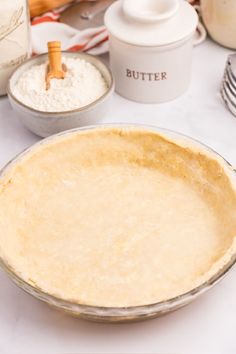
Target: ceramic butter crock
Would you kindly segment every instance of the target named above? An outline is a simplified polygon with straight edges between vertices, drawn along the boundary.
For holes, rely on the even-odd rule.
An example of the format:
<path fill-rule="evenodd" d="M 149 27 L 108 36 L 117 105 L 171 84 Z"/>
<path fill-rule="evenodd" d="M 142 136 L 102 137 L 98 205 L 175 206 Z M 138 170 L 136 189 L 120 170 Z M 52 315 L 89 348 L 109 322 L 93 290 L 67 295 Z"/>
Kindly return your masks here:
<path fill-rule="evenodd" d="M 109 7 L 105 15 L 105 24 L 109 33 L 110 61 L 116 84 L 116 91 L 121 95 L 129 99 L 146 103 L 159 103 L 171 100 L 179 96 L 185 92 L 189 86 L 191 75 L 191 65 L 193 41 L 194 34 L 198 23 L 198 17 L 196 12 L 193 7 L 183 0 L 119 0 Z"/>

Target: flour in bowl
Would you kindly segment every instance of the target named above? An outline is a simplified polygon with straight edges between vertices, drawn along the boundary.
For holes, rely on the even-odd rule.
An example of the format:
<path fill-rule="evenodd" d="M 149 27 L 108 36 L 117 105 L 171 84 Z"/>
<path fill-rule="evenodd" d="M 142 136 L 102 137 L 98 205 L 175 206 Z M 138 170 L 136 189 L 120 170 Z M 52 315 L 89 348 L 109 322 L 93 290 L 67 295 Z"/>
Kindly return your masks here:
<path fill-rule="evenodd" d="M 63 57 L 62 62 L 66 65 L 67 70 L 65 79 L 52 79 L 49 90 L 46 90 L 45 78 L 47 66 L 47 63 L 33 66 L 24 72 L 20 77 L 12 91 L 16 98 L 24 104 L 39 111 L 50 112 L 63 112 L 76 109 L 88 105 L 103 95 L 107 90 L 107 85 L 103 77 L 100 72 L 95 66 L 84 60 L 79 58 L 73 58 Z"/>

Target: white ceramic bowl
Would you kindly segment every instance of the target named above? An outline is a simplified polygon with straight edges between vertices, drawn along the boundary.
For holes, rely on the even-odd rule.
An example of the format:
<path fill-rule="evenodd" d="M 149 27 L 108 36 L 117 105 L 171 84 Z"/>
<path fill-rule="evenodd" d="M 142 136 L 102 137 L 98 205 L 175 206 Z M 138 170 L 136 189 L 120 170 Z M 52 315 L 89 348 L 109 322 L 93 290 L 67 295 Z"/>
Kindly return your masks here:
<path fill-rule="evenodd" d="M 28 60 L 18 67 L 13 73 L 8 84 L 8 96 L 12 107 L 23 124 L 32 132 L 42 137 L 46 137 L 59 132 L 91 124 L 97 123 L 104 115 L 108 108 L 109 103 L 114 90 L 114 82 L 111 71 L 108 68 L 101 60 L 96 57 L 83 53 L 63 52 L 63 56 L 83 59 L 94 65 L 101 73 L 107 84 L 108 89 L 101 97 L 88 105 L 77 109 L 63 112 L 49 112 L 39 111 L 26 105 L 18 100 L 13 93 L 12 89 L 23 72 L 32 66 L 43 63 L 47 60 L 47 54 L 43 54 Z"/>

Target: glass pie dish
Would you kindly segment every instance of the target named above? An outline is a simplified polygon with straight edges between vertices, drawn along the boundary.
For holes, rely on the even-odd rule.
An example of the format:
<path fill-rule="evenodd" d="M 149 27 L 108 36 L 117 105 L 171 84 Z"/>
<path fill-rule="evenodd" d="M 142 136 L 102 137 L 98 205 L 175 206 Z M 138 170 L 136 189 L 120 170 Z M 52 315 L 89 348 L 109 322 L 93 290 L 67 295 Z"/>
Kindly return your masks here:
<path fill-rule="evenodd" d="M 236 255 L 235 248 L 231 248 L 229 253 L 229 247 L 223 251 L 226 253 L 222 255 L 224 262 L 215 264 L 208 276 L 204 280 L 198 282 L 196 286 L 175 296 L 160 301 L 137 305 L 137 300 L 134 305 L 124 302 L 123 305 L 111 306 L 109 301 L 107 307 L 104 302 L 100 305 L 92 303 L 94 301 L 88 301 L 88 305 L 84 300 L 81 302 L 69 299 L 52 292 L 46 290 L 32 278 L 23 276 L 22 271 L 17 270 L 7 258 L 4 254 L 4 246 L 0 244 L 0 265 L 17 285 L 28 293 L 45 302 L 71 315 L 90 320 L 101 322 L 124 322 L 145 320 L 151 318 L 159 316 L 178 309 L 186 305 L 209 289 L 224 277 L 236 261 Z M 221 166 L 219 178 L 223 176 L 223 170 L 230 178 L 231 182 L 236 184 L 236 179 L 235 172 L 231 165 L 215 152 L 206 146 L 184 135 L 160 128 L 139 125 L 119 124 L 107 124 L 74 129 L 52 136 L 41 141 L 28 149 L 19 155 L 8 164 L 2 171 L 0 177 L 0 195 L 1 193 L 1 183 L 7 174 L 13 170 L 15 166 L 20 165 L 22 161 L 34 155 L 35 151 L 45 147 L 49 147 L 58 142 L 71 137 L 86 134 L 101 132 L 108 133 L 112 131 L 116 133 L 118 138 L 124 136 L 130 132 L 145 134 L 153 134 L 165 139 L 172 143 L 179 144 L 188 152 L 190 147 L 196 149 L 198 156 L 210 156 L 218 162 Z M 202 167 L 195 163 L 195 172 Z M 119 291 L 119 284 L 115 284 L 118 293 Z M 166 158 L 166 164 L 171 161 Z M 12 176 L 8 182 L 12 183 Z M 144 294 L 147 289 L 142 289 Z M 150 141 L 150 135 L 146 141 Z M 180 161 L 178 156 L 176 162 Z M 149 153 L 154 153 L 150 149 Z M 90 145 L 87 145 L 88 150 Z"/>

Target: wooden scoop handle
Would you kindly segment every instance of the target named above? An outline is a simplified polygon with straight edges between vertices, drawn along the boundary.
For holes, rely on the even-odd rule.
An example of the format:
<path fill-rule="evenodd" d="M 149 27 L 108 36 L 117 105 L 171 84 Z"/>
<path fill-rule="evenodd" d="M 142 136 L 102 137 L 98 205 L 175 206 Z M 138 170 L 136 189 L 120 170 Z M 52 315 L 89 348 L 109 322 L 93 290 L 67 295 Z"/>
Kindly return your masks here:
<path fill-rule="evenodd" d="M 50 86 L 50 80 L 53 78 L 62 79 L 66 78 L 65 77 L 66 66 L 62 64 L 61 47 L 61 43 L 58 41 L 54 41 L 52 42 L 48 42 L 48 55 L 49 61 L 48 70 L 46 76 L 46 89 L 48 90 Z"/>

